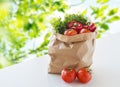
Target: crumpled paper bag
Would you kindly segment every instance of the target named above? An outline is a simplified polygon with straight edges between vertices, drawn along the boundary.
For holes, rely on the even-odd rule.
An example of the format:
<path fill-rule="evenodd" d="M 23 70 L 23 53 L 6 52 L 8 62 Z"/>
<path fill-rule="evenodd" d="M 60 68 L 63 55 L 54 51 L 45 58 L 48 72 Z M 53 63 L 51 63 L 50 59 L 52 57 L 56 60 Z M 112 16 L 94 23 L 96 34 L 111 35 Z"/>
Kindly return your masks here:
<path fill-rule="evenodd" d="M 75 68 L 77 70 L 83 67 L 90 67 L 92 63 L 92 58 L 95 46 L 96 32 L 89 32 L 91 33 L 76 34 L 78 35 L 70 36 L 66 36 L 61 34 L 55 33 L 53 35 L 50 41 L 49 46 L 48 53 L 51 59 L 48 70 L 48 73 L 51 73 L 60 74 L 63 68 Z"/>

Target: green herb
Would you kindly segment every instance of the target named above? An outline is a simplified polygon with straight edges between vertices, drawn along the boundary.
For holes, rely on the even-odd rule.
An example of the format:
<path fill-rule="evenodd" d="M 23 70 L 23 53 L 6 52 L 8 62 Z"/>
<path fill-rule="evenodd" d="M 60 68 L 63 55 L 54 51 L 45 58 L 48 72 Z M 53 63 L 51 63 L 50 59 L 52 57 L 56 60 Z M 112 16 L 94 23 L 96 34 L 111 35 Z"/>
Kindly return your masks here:
<path fill-rule="evenodd" d="M 68 29 L 68 28 L 67 24 L 72 21 L 74 20 L 83 24 L 89 24 L 89 22 L 87 18 L 80 14 L 66 14 L 64 18 L 64 20 L 60 19 L 62 18 L 55 19 L 57 18 L 52 19 L 51 23 L 56 33 L 58 33 L 63 34 L 66 29 Z"/>
<path fill-rule="evenodd" d="M 56 19 L 55 17 L 54 19 L 52 19 L 51 23 L 53 27 L 55 32 L 58 33 L 63 34 L 64 32 L 67 28 L 67 24 L 64 23 L 64 20 L 63 22 L 61 18 Z"/>

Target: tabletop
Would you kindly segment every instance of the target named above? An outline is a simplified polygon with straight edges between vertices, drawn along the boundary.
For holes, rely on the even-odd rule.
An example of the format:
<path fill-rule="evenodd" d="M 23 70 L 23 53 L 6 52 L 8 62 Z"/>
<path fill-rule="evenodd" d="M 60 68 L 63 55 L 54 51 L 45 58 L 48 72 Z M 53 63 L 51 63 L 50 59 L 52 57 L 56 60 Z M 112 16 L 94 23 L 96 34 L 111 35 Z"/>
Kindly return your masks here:
<path fill-rule="evenodd" d="M 60 75 L 52 74 L 48 74 L 48 66 L 50 61 L 50 57 L 47 55 L 43 56 L 39 58 L 33 58 L 27 61 L 11 66 L 0 70 L 0 87 L 120 87 L 120 33 L 116 33 L 118 34 L 113 34 L 103 38 L 96 40 L 96 45 L 94 54 L 93 59 L 93 63 L 91 68 L 93 72 L 92 74 L 93 78 L 92 79 L 89 83 L 85 84 L 82 84 L 77 81 L 77 80 L 72 83 L 66 83 L 61 79 Z"/>

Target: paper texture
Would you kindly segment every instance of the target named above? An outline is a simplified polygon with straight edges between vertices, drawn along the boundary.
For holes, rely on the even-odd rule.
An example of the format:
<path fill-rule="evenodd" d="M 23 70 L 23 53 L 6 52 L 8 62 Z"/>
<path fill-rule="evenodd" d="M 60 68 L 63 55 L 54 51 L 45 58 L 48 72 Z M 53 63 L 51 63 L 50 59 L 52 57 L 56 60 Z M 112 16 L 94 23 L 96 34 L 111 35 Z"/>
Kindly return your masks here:
<path fill-rule="evenodd" d="M 53 73 L 60 74 L 63 68 L 73 68 L 73 67 L 77 70 L 83 67 L 90 67 L 92 63 L 92 58 L 94 50 L 95 45 L 96 33 L 97 32 L 90 32 L 92 33 L 87 33 L 79 34 L 72 36 L 66 36 L 61 34 L 55 33 L 53 35 L 50 41 L 49 46 L 48 53 L 51 58 L 51 60 L 49 66 L 48 72 L 51 73 Z"/>

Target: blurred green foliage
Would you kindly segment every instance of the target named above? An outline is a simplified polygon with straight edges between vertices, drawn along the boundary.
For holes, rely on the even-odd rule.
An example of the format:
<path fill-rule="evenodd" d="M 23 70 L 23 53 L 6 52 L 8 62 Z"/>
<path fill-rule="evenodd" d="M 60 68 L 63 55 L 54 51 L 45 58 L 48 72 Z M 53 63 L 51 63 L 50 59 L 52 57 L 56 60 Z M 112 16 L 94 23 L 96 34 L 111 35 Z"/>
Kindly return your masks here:
<path fill-rule="evenodd" d="M 12 0 L 8 2 L 5 2 L 1 1 L 0 6 L 0 61 L 4 61 L 1 59 L 6 59 L 6 61 L 10 62 L 10 63 L 6 65 L 10 65 L 21 61 L 22 59 L 23 58 L 30 54 L 36 54 L 40 56 L 47 53 L 47 45 L 49 41 L 49 38 L 51 34 L 48 29 L 49 27 L 49 21 L 50 15 L 51 15 L 56 11 L 61 12 L 65 12 L 65 11 L 68 7 L 64 0 Z M 37 37 L 41 37 L 41 44 L 36 48 L 26 50 L 28 51 L 23 50 L 23 49 L 28 41 L 33 39 Z M 4 66 L 2 62 L 0 62 L 0 68 L 4 67 Z"/>
<path fill-rule="evenodd" d="M 97 26 L 98 32 L 98 37 L 96 38 L 100 38 L 104 32 L 108 31 L 109 29 L 109 24 L 114 23 L 112 22 L 119 21 L 120 19 L 120 13 L 118 13 L 120 9 L 117 7 L 115 7 L 111 8 L 108 4 L 108 2 L 111 0 L 96 0 L 96 1 L 98 5 L 99 6 L 90 6 L 92 12 L 91 13 L 91 14 L 93 18 L 93 21 L 94 19 Z"/>
<path fill-rule="evenodd" d="M 65 13 L 69 6 L 65 2 L 67 0 L 7 0 L 5 1 L 9 1 L 5 3 L 4 4 L 5 0 L 1 0 L 0 3 L 0 68 L 20 62 L 21 60 L 30 54 L 37 54 L 35 55 L 40 56 L 46 54 L 47 54 L 48 47 L 46 46 L 48 45 L 51 34 L 50 30 L 49 32 L 50 25 L 50 21 L 51 15 L 57 11 L 59 12 L 57 13 Z M 96 1 L 99 6 L 90 6 L 91 12 L 91 17 L 94 19 L 96 24 L 98 28 L 98 38 L 100 38 L 102 34 L 108 30 L 109 30 L 109 24 L 115 21 L 116 21 L 120 20 L 120 16 L 118 15 L 119 9 L 117 8 L 109 8 L 109 6 L 107 3 L 110 1 L 108 0 L 96 0 Z M 37 48 L 30 49 L 26 50 L 23 49 L 28 41 L 39 37 L 41 38 L 40 41 L 41 42 Z M 87 14 L 87 10 L 89 9 L 87 9 L 83 11 L 82 14 Z M 85 3 L 86 0 L 84 0 Z"/>

